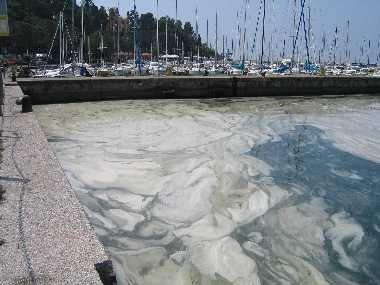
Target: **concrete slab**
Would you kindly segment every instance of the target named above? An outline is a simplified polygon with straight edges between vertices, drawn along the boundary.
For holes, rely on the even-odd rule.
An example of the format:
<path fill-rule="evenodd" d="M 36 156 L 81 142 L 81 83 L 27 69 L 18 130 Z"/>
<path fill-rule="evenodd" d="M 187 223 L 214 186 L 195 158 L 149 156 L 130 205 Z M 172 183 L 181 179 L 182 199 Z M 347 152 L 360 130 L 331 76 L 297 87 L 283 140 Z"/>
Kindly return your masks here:
<path fill-rule="evenodd" d="M 5 192 L 5 201 L 0 202 L 0 237 L 5 243 L 0 246 L 0 284 L 102 284 L 93 264 L 109 259 L 89 223 L 84 212 L 61 167 L 50 147 L 33 113 L 20 114 L 20 107 L 15 105 L 16 98 L 22 96 L 21 88 L 12 84 L 5 87 L 5 96 L 4 117 L 1 123 L 3 146 L 2 160 L 0 172 L 0 182 Z"/>

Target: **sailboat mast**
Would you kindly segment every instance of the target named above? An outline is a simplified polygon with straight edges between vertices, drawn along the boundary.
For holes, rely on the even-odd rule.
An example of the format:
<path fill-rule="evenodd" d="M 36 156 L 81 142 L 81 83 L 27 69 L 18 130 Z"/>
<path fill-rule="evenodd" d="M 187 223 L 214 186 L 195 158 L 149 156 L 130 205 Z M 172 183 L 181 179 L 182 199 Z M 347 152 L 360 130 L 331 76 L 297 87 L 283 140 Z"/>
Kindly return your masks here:
<path fill-rule="evenodd" d="M 153 62 L 153 42 L 151 42 L 151 62 Z"/>
<path fill-rule="evenodd" d="M 207 18 L 206 25 L 206 44 L 208 48 L 209 46 L 209 22 Z"/>
<path fill-rule="evenodd" d="M 85 2 L 86 1 L 82 0 L 81 7 L 81 44 L 80 60 L 82 64 L 84 60 L 84 28 L 84 6 Z"/>
<path fill-rule="evenodd" d="M 369 40 L 368 45 L 368 49 L 367 56 L 368 62 L 367 60 L 369 66 L 370 64 L 370 56 L 371 44 L 371 40 Z"/>
<path fill-rule="evenodd" d="M 379 66 L 380 62 L 380 34 L 379 36 L 378 42 L 377 46 L 378 50 L 377 63 Z"/>
<path fill-rule="evenodd" d="M 224 63 L 225 59 L 225 37 L 223 34 L 222 40 L 223 40 L 222 50 L 223 62 L 223 66 L 225 62 Z"/>
<path fill-rule="evenodd" d="M 166 17 L 166 24 L 165 28 L 166 32 L 166 66 L 168 62 L 168 17 Z"/>
<path fill-rule="evenodd" d="M 157 62 L 159 62 L 159 7 L 158 0 L 156 2 L 156 15 L 157 19 L 156 28 L 156 40 L 157 56 Z"/>
<path fill-rule="evenodd" d="M 103 36 L 102 23 L 101 26 L 100 37 L 101 41 L 100 45 L 101 55 L 101 61 L 103 67 L 104 65 L 104 43 Z"/>
<path fill-rule="evenodd" d="M 136 7 L 135 0 L 134 1 L 134 6 L 133 23 L 134 27 L 133 28 L 134 44 L 134 54 L 133 52 L 134 58 L 134 65 L 136 65 L 136 49 L 137 51 L 136 44 L 137 46 L 136 41 L 136 29 L 137 29 L 136 25 L 137 21 L 136 20 Z M 153 51 L 151 54 L 153 55 Z"/>
<path fill-rule="evenodd" d="M 64 36 L 64 50 L 66 56 L 68 53 L 68 37 L 66 36 Z"/>
<path fill-rule="evenodd" d="M 337 50 L 338 34 L 338 28 L 337 26 L 335 32 L 334 47 L 334 66 L 336 63 L 336 54 Z"/>
<path fill-rule="evenodd" d="M 291 66 L 293 67 L 294 63 L 294 51 L 296 43 L 296 36 L 297 32 L 296 25 L 296 14 L 297 0 L 294 0 L 293 15 L 293 37 L 292 35 L 293 41 L 293 50 L 291 62 Z"/>
<path fill-rule="evenodd" d="M 184 43 L 182 40 L 182 61 L 184 61 L 185 53 L 184 47 Z"/>
<path fill-rule="evenodd" d="M 177 29 L 178 15 L 178 0 L 176 0 L 175 3 L 175 11 L 176 9 L 175 14 L 175 33 L 176 49 L 175 54 L 177 54 L 179 50 L 179 41 L 177 37 L 178 37 L 177 33 Z"/>
<path fill-rule="evenodd" d="M 350 20 L 348 20 L 347 23 L 347 28 L 346 45 L 346 55 L 347 65 L 351 64 L 350 63 L 350 56 L 349 41 L 350 25 Z"/>
<path fill-rule="evenodd" d="M 231 42 L 231 52 L 234 56 L 234 40 L 232 37 Z"/>
<path fill-rule="evenodd" d="M 64 26 L 64 22 L 63 13 L 62 16 L 62 61 L 64 66 L 65 54 L 65 39 Z"/>
<path fill-rule="evenodd" d="M 228 37 L 226 34 L 225 38 L 225 42 L 226 54 L 228 58 L 228 51 L 229 53 L 228 44 Z"/>
<path fill-rule="evenodd" d="M 75 10 L 76 0 L 72 0 L 72 16 L 71 14 L 72 18 L 71 20 L 72 28 L 72 38 L 74 41 L 75 25 L 75 15 L 74 17 L 75 13 Z"/>
<path fill-rule="evenodd" d="M 304 29 L 305 40 L 307 55 L 307 63 L 310 63 L 309 43 L 307 42 L 309 41 L 308 34 L 310 34 L 310 28 L 308 33 L 305 19 L 305 14 L 304 12 L 306 0 L 301 1 L 301 15 L 303 23 Z"/>
<path fill-rule="evenodd" d="M 360 63 L 362 63 L 364 59 L 364 51 L 365 39 L 363 39 L 363 41 L 360 47 L 361 55 L 360 59 Z"/>
<path fill-rule="evenodd" d="M 246 33 L 247 29 L 246 26 L 247 16 L 247 12 L 248 0 L 245 0 L 245 5 L 244 22 L 244 27 L 243 44 L 243 58 L 242 62 L 244 67 L 245 59 L 245 54 L 246 38 Z"/>
<path fill-rule="evenodd" d="M 325 32 L 324 32 L 322 40 L 322 60 L 325 65 L 326 61 L 326 49 L 327 41 L 326 37 L 327 37 Z"/>
<path fill-rule="evenodd" d="M 316 60 L 316 49 L 314 40 L 314 36 L 312 23 L 311 14 L 311 1 L 309 2 L 308 11 L 308 40 L 311 48 L 313 52 L 313 61 L 315 64 Z"/>
<path fill-rule="evenodd" d="M 62 62 L 63 48 L 62 49 L 63 42 L 63 38 L 62 40 L 63 34 L 63 28 L 62 21 L 63 23 L 62 18 L 63 14 L 64 13 L 60 12 L 59 17 L 59 31 L 60 35 L 59 39 L 60 49 L 59 54 L 60 54 L 59 58 L 60 66 L 62 66 Z"/>
<path fill-rule="evenodd" d="M 311 37 L 311 7 L 309 3 L 308 10 L 308 38 L 310 41 Z"/>
<path fill-rule="evenodd" d="M 199 39 L 199 33 L 198 18 L 198 5 L 196 8 L 196 30 L 197 46 L 197 60 L 198 64 L 200 62 L 199 58 L 200 54 Z"/>
<path fill-rule="evenodd" d="M 264 54 L 264 49 L 265 33 L 265 25 L 266 9 L 266 0 L 263 0 L 263 12 L 262 29 L 262 37 L 261 54 L 261 67 L 263 66 Z"/>
<path fill-rule="evenodd" d="M 242 42 L 242 33 L 241 22 L 240 22 L 241 20 L 240 13 L 238 13 L 238 40 L 239 56 L 240 61 L 242 58 L 242 46 L 241 48 Z"/>
<path fill-rule="evenodd" d="M 117 54 L 118 64 L 120 60 L 120 13 L 119 15 L 120 7 L 119 0 L 118 1 L 118 7 L 117 24 Z"/>
<path fill-rule="evenodd" d="M 87 36 L 88 46 L 88 63 L 91 64 L 91 47 L 90 36 Z"/>
<path fill-rule="evenodd" d="M 215 32 L 216 30 L 215 39 L 215 66 L 217 65 L 217 61 L 218 45 L 218 14 L 216 11 L 216 28 Z"/>

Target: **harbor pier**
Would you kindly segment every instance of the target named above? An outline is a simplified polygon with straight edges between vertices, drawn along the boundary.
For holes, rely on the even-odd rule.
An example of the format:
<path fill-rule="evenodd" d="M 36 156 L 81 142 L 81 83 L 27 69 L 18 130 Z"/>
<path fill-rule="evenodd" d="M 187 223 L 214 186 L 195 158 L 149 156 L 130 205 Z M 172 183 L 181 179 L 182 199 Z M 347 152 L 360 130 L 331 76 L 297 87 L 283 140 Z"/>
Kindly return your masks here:
<path fill-rule="evenodd" d="M 114 100 L 157 99 L 227 98 L 232 97 L 262 97 L 297 96 L 343 95 L 358 94 L 380 94 L 380 77 L 373 77 L 365 76 L 361 77 L 305 76 L 251 77 L 189 77 L 168 77 L 123 77 L 101 78 L 57 78 L 19 79 L 18 81 L 25 95 L 29 95 L 32 99 L 33 104 L 47 104 L 92 101 Z"/>

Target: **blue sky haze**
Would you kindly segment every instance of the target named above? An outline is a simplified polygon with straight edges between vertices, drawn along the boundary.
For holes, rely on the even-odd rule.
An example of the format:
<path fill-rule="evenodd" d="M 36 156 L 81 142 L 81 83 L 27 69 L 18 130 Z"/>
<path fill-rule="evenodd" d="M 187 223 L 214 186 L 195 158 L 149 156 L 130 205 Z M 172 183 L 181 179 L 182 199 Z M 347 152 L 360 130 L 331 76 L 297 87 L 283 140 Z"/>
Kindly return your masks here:
<path fill-rule="evenodd" d="M 367 61 L 368 54 L 372 62 L 376 62 L 380 49 L 379 45 L 380 37 L 380 0 L 306 0 L 306 7 L 310 6 L 311 22 L 310 56 L 316 60 L 322 47 L 322 37 L 326 36 L 326 47 L 323 56 L 327 59 L 333 55 L 333 44 L 336 30 L 338 26 L 337 45 L 337 50 L 336 54 L 337 60 L 345 61 L 346 55 L 347 21 L 350 20 L 349 46 L 352 60 Z M 178 18 L 183 21 L 190 21 L 195 28 L 195 14 L 196 6 L 199 10 L 198 20 L 200 33 L 204 41 L 206 41 L 206 21 L 209 20 L 209 40 L 214 46 L 215 38 L 215 15 L 218 11 L 219 23 L 219 37 L 218 48 L 222 48 L 222 34 L 228 38 L 228 45 L 231 49 L 232 39 L 234 39 L 235 47 L 239 39 L 238 24 L 244 29 L 243 13 L 244 9 L 244 0 L 208 0 L 204 1 L 196 0 L 178 0 Z M 279 57 L 283 51 L 283 43 L 285 39 L 285 56 L 289 58 L 292 50 L 292 37 L 294 33 L 293 19 L 296 12 L 297 23 L 300 15 L 300 0 L 297 0 L 296 9 L 293 0 L 267 0 L 267 7 L 265 53 L 273 58 Z M 254 58 L 258 56 L 261 39 L 261 32 L 262 26 L 259 22 L 256 45 L 253 50 L 254 38 L 259 10 L 261 0 L 249 0 L 246 25 L 247 31 L 248 55 Z M 159 15 L 175 17 L 175 0 L 159 0 Z M 151 12 L 156 14 L 156 0 L 136 0 L 136 5 L 139 13 Z M 306 50 L 302 28 L 300 34 L 301 36 L 297 46 L 299 53 L 300 60 L 306 59 Z M 127 11 L 133 9 L 133 0 L 120 0 L 120 10 L 122 15 L 126 15 Z M 117 6 L 118 0 L 94 0 L 95 4 L 107 7 Z M 361 46 L 364 47 L 364 56 L 362 58 Z M 308 7 L 306 13 L 306 21 L 308 21 Z M 369 50 L 369 41 L 371 41 L 371 47 Z M 235 56 L 239 56 L 238 51 Z"/>

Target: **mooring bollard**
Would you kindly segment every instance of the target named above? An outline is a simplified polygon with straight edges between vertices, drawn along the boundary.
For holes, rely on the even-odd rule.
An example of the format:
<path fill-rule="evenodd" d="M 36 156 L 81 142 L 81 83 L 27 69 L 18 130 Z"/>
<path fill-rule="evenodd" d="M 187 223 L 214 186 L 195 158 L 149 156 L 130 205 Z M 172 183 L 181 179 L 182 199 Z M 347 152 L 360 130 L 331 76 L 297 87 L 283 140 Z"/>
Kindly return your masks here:
<path fill-rule="evenodd" d="M 22 113 L 26 113 L 34 111 L 33 110 L 32 105 L 32 101 L 30 97 L 31 96 L 26 95 L 16 100 L 16 104 L 22 106 Z"/>
<path fill-rule="evenodd" d="M 116 285 L 117 283 L 116 275 L 114 271 L 112 261 L 110 260 L 108 260 L 101 263 L 95 264 L 95 268 L 97 271 L 101 280 L 104 285 Z"/>
<path fill-rule="evenodd" d="M 1 73 L 0 76 L 0 116 L 3 116 L 3 112 L 4 98 L 5 94 L 4 90 L 3 77 Z"/>

